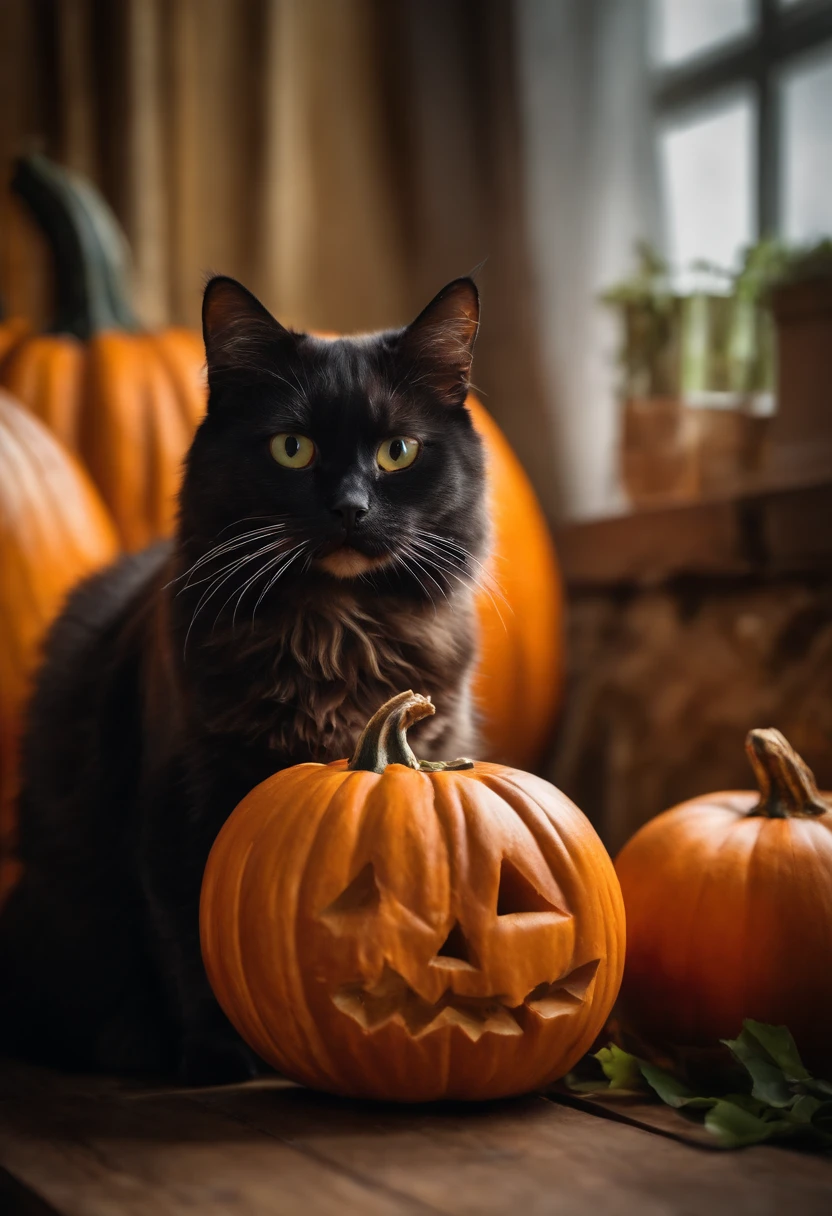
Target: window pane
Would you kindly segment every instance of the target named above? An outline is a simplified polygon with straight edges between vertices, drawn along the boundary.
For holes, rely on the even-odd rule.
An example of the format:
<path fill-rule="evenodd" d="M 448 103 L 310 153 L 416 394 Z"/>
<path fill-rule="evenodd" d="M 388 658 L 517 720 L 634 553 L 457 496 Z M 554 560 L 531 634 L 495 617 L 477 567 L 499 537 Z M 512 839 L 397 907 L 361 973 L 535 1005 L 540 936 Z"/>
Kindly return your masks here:
<path fill-rule="evenodd" d="M 697 278 L 690 273 L 690 263 L 696 259 L 705 259 L 727 269 L 735 264 L 739 250 L 753 241 L 755 230 L 754 178 L 755 160 L 753 139 L 755 107 L 750 96 L 733 93 L 718 109 L 699 114 L 686 124 L 665 127 L 660 136 L 660 157 L 664 210 L 669 258 L 677 273 L 679 289 L 685 290 Z"/>
<path fill-rule="evenodd" d="M 656 61 L 663 66 L 673 65 L 751 31 L 756 19 L 756 5 L 753 0 L 653 0 L 652 9 L 653 40 Z"/>
<path fill-rule="evenodd" d="M 784 76 L 782 90 L 783 175 L 781 189 L 783 232 L 788 240 L 801 242 L 832 233 L 832 52 L 793 68 Z"/>

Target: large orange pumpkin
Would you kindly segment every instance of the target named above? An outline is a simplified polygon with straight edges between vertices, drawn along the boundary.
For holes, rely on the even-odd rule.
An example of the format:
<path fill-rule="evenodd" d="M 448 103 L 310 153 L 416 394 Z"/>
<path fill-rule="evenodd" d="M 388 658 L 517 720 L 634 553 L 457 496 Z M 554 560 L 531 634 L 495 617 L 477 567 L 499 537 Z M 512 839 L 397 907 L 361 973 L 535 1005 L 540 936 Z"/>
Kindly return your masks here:
<path fill-rule="evenodd" d="M 623 963 L 624 928 L 620 893 L 611 861 L 587 820 L 566 797 L 543 780 L 509 768 L 466 760 L 419 765 L 405 739 L 406 726 L 435 711 L 429 700 L 407 691 L 392 699 L 369 721 L 350 763 L 304 764 L 278 773 L 253 790 L 227 820 L 210 854 L 203 881 L 200 918 L 203 958 L 218 1001 L 248 1044 L 286 1075 L 311 1086 L 337 1093 L 399 1101 L 494 1098 L 545 1086 L 564 1074 L 589 1047 L 603 1025 L 619 987 Z"/>
<path fill-rule="evenodd" d="M 731 791 L 702 796 L 663 813 L 639 830 L 615 860 L 627 913 L 627 959 L 620 1003 L 622 1026 L 646 1043 L 673 1054 L 680 1049 L 716 1049 L 721 1039 L 736 1037 L 745 1017 L 789 1027 L 807 1063 L 827 1075 L 832 1062 L 829 1035 L 832 1022 L 832 801 L 818 793 L 812 774 L 777 730 L 753 730 L 746 747 L 761 791 Z"/>
<path fill-rule="evenodd" d="M 109 516 L 82 468 L 42 423 L 0 391 L 0 903 L 13 874 L 8 860 L 13 845 L 21 717 L 44 633 L 59 610 L 68 591 L 80 579 L 114 558 L 118 543 Z"/>
<path fill-rule="evenodd" d="M 203 379 L 204 349 L 198 333 L 176 327 L 153 333 L 142 332 L 129 305 L 125 285 L 127 245 L 112 213 L 90 184 L 36 154 L 20 160 L 12 187 L 31 209 L 54 254 L 57 315 L 49 334 L 21 333 L 0 352 L 0 382 L 49 425 L 67 447 L 81 457 L 113 515 L 124 546 L 134 551 L 173 528 L 181 462 L 206 405 Z"/>
<path fill-rule="evenodd" d="M 23 318 L 13 317 L 0 322 L 0 361 L 20 342 L 24 335 L 28 333 L 30 327 Z"/>
<path fill-rule="evenodd" d="M 522 768 L 533 767 L 551 734 L 563 680 L 562 591 L 556 558 L 548 526 L 529 479 L 499 427 L 472 393 L 466 402 L 488 454 L 491 511 L 494 527 L 494 550 L 490 565 L 489 588 L 479 594 L 480 656 L 474 687 L 475 700 L 482 713 L 485 750 L 491 758 Z"/>

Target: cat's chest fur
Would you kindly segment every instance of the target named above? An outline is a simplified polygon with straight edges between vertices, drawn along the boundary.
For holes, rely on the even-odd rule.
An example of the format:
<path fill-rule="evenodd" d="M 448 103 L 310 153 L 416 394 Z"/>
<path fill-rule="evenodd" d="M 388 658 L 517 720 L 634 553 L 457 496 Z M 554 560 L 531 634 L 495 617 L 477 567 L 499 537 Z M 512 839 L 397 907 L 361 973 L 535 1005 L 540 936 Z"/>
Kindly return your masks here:
<path fill-rule="evenodd" d="M 378 707 L 392 695 L 410 688 L 433 697 L 438 714 L 412 733 L 422 758 L 441 758 L 475 750 L 475 734 L 470 701 L 470 676 L 475 654 L 476 626 L 472 595 L 467 591 L 440 605 L 408 605 L 390 597 L 362 595 L 336 587 L 326 596 L 292 597 L 266 622 L 235 632 L 230 624 L 206 637 L 195 656 L 191 676 L 202 730 L 212 737 L 233 737 L 261 753 L 265 748 L 277 764 L 332 760 L 350 755 L 362 728 Z"/>

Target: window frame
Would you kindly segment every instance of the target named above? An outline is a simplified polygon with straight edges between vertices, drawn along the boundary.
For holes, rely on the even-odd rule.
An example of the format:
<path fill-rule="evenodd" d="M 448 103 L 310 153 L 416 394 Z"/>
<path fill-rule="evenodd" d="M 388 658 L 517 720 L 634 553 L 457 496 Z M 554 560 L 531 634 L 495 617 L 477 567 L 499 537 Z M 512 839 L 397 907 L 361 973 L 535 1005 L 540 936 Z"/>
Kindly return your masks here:
<path fill-rule="evenodd" d="M 803 0 L 786 6 L 775 0 L 757 0 L 757 14 L 753 30 L 695 55 L 680 64 L 654 70 L 653 107 L 656 119 L 663 125 L 677 121 L 687 112 L 703 108 L 717 99 L 720 94 L 738 86 L 750 87 L 756 106 L 756 172 L 755 193 L 757 237 L 774 236 L 780 232 L 781 172 L 781 125 L 779 85 L 783 68 L 807 53 L 832 43 L 832 0 Z"/>

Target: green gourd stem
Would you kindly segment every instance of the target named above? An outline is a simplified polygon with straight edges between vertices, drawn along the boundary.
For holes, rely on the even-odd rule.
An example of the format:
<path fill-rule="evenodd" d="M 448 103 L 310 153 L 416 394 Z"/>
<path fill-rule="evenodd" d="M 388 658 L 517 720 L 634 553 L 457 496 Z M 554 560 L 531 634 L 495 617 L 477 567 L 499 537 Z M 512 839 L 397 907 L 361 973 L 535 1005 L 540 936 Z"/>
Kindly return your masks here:
<path fill-rule="evenodd" d="M 400 764 L 418 771 L 454 771 L 473 768 L 473 761 L 463 758 L 445 762 L 418 761 L 406 738 L 406 730 L 416 722 L 435 713 L 435 707 L 429 698 L 408 690 L 391 698 L 373 715 L 359 738 L 349 769 L 355 771 L 368 771 L 381 774 L 389 764 Z"/>
<path fill-rule="evenodd" d="M 133 331 L 141 328 L 129 300 L 129 251 L 126 240 L 114 215 L 103 199 L 89 182 L 57 165 L 41 154 L 32 154 L 18 159 L 11 185 L 15 194 L 26 204 L 49 244 L 55 266 L 55 314 L 51 332 L 73 335 L 85 341 L 99 331 L 115 329 Z"/>
<path fill-rule="evenodd" d="M 746 751 L 757 780 L 761 795 L 759 804 L 749 812 L 749 816 L 763 816 L 771 818 L 788 818 L 796 816 L 818 816 L 828 812 L 832 809 L 819 793 L 813 773 L 780 732 L 772 728 L 751 730 L 746 739 Z"/>

